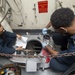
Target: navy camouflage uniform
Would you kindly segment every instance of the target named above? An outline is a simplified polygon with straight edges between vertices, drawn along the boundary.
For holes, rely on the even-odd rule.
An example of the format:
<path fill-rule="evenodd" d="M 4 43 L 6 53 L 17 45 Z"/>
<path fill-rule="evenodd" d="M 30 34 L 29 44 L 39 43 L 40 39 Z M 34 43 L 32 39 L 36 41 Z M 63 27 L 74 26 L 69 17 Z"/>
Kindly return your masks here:
<path fill-rule="evenodd" d="M 0 36 L 0 53 L 13 54 L 15 51 L 16 50 L 12 47 L 15 43 L 16 39 L 16 35 L 17 34 L 13 33 L 7 31 L 4 31 Z"/>
<path fill-rule="evenodd" d="M 67 57 L 56 57 L 51 59 L 50 64 L 50 68 L 56 71 L 60 71 L 64 72 L 69 69 L 70 66 L 74 63 L 75 63 L 75 56 L 69 56 Z M 63 51 L 59 52 L 59 54 L 67 53 L 74 52 L 75 52 L 75 35 L 72 36 L 69 36 L 71 37 L 65 39 L 67 40 L 68 39 L 68 42 L 67 47 L 68 45 L 67 49 L 66 49 Z M 61 39 L 58 39 L 60 41 L 57 41 L 61 43 L 60 40 Z M 65 41 L 65 40 L 62 39 L 62 41 L 66 42 Z M 65 44 L 64 43 L 64 45 L 65 45 Z"/>

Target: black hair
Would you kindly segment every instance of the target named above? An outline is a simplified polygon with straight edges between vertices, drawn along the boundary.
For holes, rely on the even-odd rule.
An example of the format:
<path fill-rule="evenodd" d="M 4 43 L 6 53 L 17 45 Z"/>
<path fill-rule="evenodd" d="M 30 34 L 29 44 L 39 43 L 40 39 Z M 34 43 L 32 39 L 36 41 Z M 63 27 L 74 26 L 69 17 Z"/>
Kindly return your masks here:
<path fill-rule="evenodd" d="M 74 12 L 69 8 L 62 8 L 55 10 L 55 12 L 51 15 L 51 19 L 50 20 L 52 24 L 52 25 L 55 29 L 59 29 L 61 27 L 69 27 L 71 24 L 74 18 Z"/>

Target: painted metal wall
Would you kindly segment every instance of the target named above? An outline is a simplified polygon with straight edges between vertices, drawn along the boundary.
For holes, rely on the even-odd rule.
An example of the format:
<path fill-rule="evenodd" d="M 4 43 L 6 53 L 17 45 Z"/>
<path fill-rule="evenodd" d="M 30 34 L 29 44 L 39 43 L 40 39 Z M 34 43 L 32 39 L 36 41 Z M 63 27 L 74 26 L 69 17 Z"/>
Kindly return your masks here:
<path fill-rule="evenodd" d="M 17 4 L 17 6 L 15 5 L 14 0 L 7 0 L 10 4 L 13 10 L 12 12 L 11 23 L 11 27 L 14 29 L 41 29 L 45 27 L 48 23 L 50 21 L 50 17 L 54 10 L 57 10 L 55 9 L 60 7 L 57 1 L 58 0 L 15 0 Z M 48 1 L 48 12 L 46 13 L 39 13 L 38 4 L 39 1 Z M 73 5 L 75 4 L 75 0 L 60 0 L 58 1 L 62 2 L 62 6 L 65 7 L 69 7 L 73 9 Z"/>

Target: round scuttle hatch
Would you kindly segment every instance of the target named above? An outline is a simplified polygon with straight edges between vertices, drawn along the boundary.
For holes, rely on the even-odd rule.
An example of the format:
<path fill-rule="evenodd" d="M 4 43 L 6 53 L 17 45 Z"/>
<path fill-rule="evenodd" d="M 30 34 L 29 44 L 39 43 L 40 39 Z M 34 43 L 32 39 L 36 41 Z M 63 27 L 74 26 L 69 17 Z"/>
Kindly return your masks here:
<path fill-rule="evenodd" d="M 31 40 L 27 42 L 27 46 L 26 49 L 33 50 L 33 52 L 40 53 L 40 52 L 42 49 L 42 45 L 40 41 L 36 40 Z"/>

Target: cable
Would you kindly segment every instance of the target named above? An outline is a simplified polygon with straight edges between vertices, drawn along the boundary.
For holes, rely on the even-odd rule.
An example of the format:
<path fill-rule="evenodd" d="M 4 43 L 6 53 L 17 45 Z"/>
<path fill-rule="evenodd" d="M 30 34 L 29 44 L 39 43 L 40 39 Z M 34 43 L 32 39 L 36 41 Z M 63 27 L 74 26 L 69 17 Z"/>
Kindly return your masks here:
<path fill-rule="evenodd" d="M 11 8 L 9 8 L 2 20 L 0 21 L 0 25 L 6 17 L 10 9 Z"/>
<path fill-rule="evenodd" d="M 6 4 L 7 3 L 9 7 L 11 7 L 7 0 L 6 0 Z"/>
<path fill-rule="evenodd" d="M 22 9 L 22 5 L 21 5 L 21 9 L 20 9 L 15 0 L 13 0 L 19 11 L 20 13 Z M 21 0 L 20 1 L 21 4 L 22 4 Z"/>
<path fill-rule="evenodd" d="M 59 4 L 60 7 L 63 8 L 62 4 L 63 3 L 58 0 L 56 0 Z"/>
<path fill-rule="evenodd" d="M 15 11 L 10 5 L 8 1 L 6 0 L 6 1 L 11 8 L 16 15 L 17 13 L 16 12 L 20 12 L 23 22 L 21 22 L 25 25 L 26 25 L 24 21 L 24 19 L 21 11 L 22 11 L 22 5 L 21 8 L 21 9 L 20 9 L 15 0 L 13 0 L 19 11 L 17 11 L 15 12 Z M 21 0 L 20 1 L 21 4 L 22 4 Z"/>
<path fill-rule="evenodd" d="M 11 9 L 15 12 L 15 11 L 11 6 L 9 3 L 7 0 L 6 0 L 6 4 L 7 3 L 9 7 L 11 7 Z M 22 10 L 22 6 L 21 9 L 18 11 L 16 11 L 17 12 L 20 12 Z"/>
<path fill-rule="evenodd" d="M 22 17 L 23 22 L 24 26 L 25 24 L 22 13 L 20 9 L 15 0 L 14 1 L 14 2 L 16 5 Z M 22 4 L 21 0 L 20 1 Z"/>

